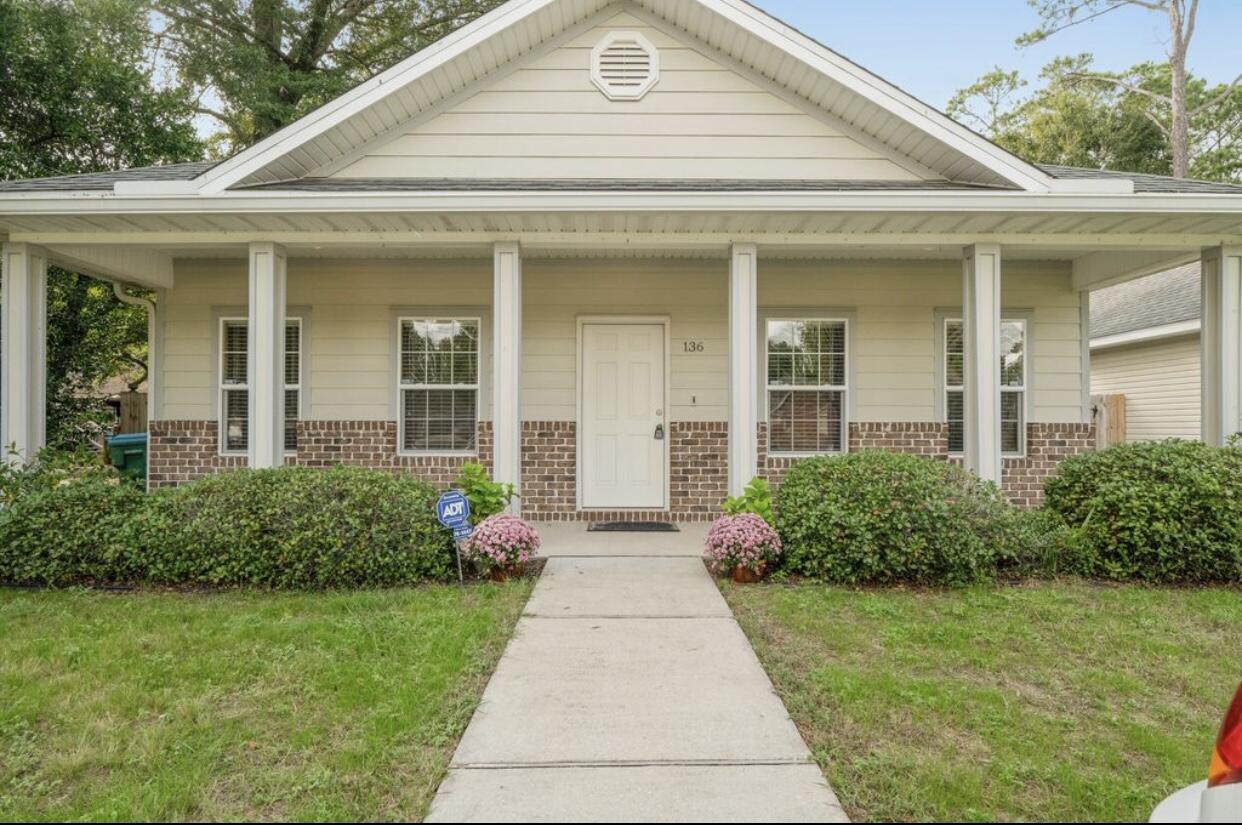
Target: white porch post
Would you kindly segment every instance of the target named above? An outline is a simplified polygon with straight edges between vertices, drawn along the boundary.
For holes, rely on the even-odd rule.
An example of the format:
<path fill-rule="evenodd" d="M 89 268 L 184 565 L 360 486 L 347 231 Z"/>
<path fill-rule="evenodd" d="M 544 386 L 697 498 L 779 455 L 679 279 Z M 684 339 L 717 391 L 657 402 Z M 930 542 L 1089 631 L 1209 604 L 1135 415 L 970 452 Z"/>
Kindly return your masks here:
<path fill-rule="evenodd" d="M 493 356 L 492 373 L 493 395 L 493 477 L 496 482 L 511 483 L 521 489 L 521 410 L 520 406 L 522 315 L 522 286 L 520 245 L 515 242 L 496 242 L 493 248 Z M 520 499 L 516 499 L 511 506 L 511 511 L 520 512 Z"/>
<path fill-rule="evenodd" d="M 284 381 L 287 261 L 283 246 L 271 243 L 251 243 L 249 249 L 249 275 L 248 348 L 249 412 L 248 465 L 253 468 L 269 468 L 281 466 L 284 460 Z"/>
<path fill-rule="evenodd" d="M 731 249 L 729 284 L 729 361 L 730 365 L 728 455 L 728 491 L 730 495 L 740 495 L 748 482 L 757 474 L 758 374 L 757 257 L 757 247 L 753 244 L 734 244 Z"/>
<path fill-rule="evenodd" d="M 1208 444 L 1223 445 L 1230 436 L 1242 428 L 1242 330 L 1242 246 L 1219 246 L 1203 249 L 1201 257 L 1202 297 L 1201 302 L 1202 394 L 1201 438 Z"/>
<path fill-rule="evenodd" d="M 966 468 L 982 478 L 1000 484 L 1002 472 L 1000 424 L 1000 337 L 1001 315 L 1001 263 L 999 245 L 980 245 L 965 248 L 963 270 L 964 380 L 964 452 Z"/>
<path fill-rule="evenodd" d="M 2 262 L 3 314 L 0 320 L 0 359 L 0 442 L 1 460 L 8 460 L 9 447 L 16 448 L 18 460 L 30 460 L 46 443 L 46 315 L 47 263 L 46 254 L 40 248 L 23 243 L 5 243 L 0 251 Z"/>

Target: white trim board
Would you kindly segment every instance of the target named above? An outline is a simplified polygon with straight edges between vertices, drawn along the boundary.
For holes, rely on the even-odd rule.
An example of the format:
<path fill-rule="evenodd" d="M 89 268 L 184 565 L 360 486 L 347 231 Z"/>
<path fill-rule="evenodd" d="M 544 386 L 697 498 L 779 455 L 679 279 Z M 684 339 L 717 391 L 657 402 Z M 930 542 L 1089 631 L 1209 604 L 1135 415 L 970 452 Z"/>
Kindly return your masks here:
<path fill-rule="evenodd" d="M 1137 330 L 1105 336 L 1090 338 L 1090 350 L 1096 350 L 1190 335 L 1200 334 L 1201 322 L 1198 318 L 1185 321 L 1155 326 Z"/>

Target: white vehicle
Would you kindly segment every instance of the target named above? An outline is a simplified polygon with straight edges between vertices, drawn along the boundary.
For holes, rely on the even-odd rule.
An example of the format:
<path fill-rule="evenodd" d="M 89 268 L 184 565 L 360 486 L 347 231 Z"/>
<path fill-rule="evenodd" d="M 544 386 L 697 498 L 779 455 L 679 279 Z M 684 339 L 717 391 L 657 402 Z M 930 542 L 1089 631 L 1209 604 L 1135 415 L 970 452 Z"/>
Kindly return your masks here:
<path fill-rule="evenodd" d="M 1159 804 L 1150 817 L 1151 823 L 1242 823 L 1242 684 L 1240 684 L 1224 720 L 1213 751 L 1206 780 L 1179 790 Z"/>

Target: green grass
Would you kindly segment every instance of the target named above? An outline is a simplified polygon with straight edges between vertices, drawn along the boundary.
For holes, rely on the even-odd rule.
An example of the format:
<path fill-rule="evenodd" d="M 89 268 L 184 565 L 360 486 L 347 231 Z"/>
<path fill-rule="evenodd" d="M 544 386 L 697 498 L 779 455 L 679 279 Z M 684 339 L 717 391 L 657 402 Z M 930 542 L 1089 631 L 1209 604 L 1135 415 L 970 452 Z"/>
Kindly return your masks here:
<path fill-rule="evenodd" d="M 1229 589 L 1166 590 L 1056 583 L 943 592 L 859 591 L 812 585 L 721 586 L 789 710 L 852 818 L 867 820 L 1136 820 L 1145 821 L 1156 803 L 1174 789 L 1205 778 L 1212 742 L 1239 678 L 1239 653 L 1242 649 L 1242 593 Z"/>
<path fill-rule="evenodd" d="M 529 593 L 528 581 L 503 585 L 439 586 L 383 591 L 311 594 L 236 592 L 209 594 L 0 591 L 0 820 L 184 820 L 207 819 L 385 820 L 421 818 Z"/>

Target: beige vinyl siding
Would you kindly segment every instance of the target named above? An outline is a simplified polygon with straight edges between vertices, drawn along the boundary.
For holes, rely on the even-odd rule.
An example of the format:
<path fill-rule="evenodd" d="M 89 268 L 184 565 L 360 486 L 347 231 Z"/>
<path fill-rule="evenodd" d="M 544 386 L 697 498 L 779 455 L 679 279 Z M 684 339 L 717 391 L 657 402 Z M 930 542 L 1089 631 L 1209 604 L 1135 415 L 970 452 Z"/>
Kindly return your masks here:
<path fill-rule="evenodd" d="M 522 415 L 525 420 L 574 420 L 577 414 L 577 319 L 591 315 L 667 316 L 670 320 L 669 417 L 675 421 L 726 421 L 728 393 L 727 260 L 601 259 L 528 259 L 524 261 Z M 288 304 L 306 311 L 307 418 L 392 420 L 394 324 L 396 309 L 472 307 L 491 312 L 491 260 L 294 260 L 289 261 Z M 934 421 L 937 411 L 936 312 L 961 306 L 961 268 L 957 261 L 764 261 L 759 264 L 760 310 L 843 310 L 853 324 L 852 386 L 855 421 Z M 160 418 L 209 419 L 215 417 L 214 311 L 244 309 L 247 299 L 245 261 L 178 261 L 176 287 L 165 294 L 163 371 L 164 403 Z M 1004 269 L 1003 302 L 1007 308 L 1031 310 L 1033 421 L 1070 422 L 1081 420 L 1081 356 L 1078 329 L 1078 294 L 1070 289 L 1068 265 L 1009 262 Z M 490 416 L 490 334 L 484 329 L 482 416 Z"/>
<path fill-rule="evenodd" d="M 803 263 L 764 262 L 760 257 L 758 299 L 762 309 L 804 307 L 855 311 L 853 401 L 855 421 L 930 421 L 936 418 L 938 388 L 937 383 L 935 310 L 960 311 L 962 288 L 961 264 L 953 261 L 811 261 Z M 1071 289 L 1068 265 L 1008 261 L 1003 264 L 1002 303 L 1007 309 L 1032 311 L 1030 381 L 1032 422 L 1076 422 L 1082 420 L 1082 364 L 1079 328 L 1079 294 Z"/>
<path fill-rule="evenodd" d="M 491 261 L 359 260 L 345 261 L 294 259 L 288 265 L 287 305 L 307 309 L 304 349 L 308 370 L 304 416 L 316 420 L 392 420 L 395 416 L 395 312 L 420 307 L 490 313 L 492 283 Z M 244 310 L 248 297 L 246 261 L 177 261 L 175 288 L 165 294 L 163 409 L 156 414 L 165 419 L 212 419 L 216 415 L 213 318 L 219 310 Z M 490 382 L 490 335 L 485 329 L 481 380 Z M 480 417 L 490 417 L 490 396 L 484 391 L 480 398 Z"/>
<path fill-rule="evenodd" d="M 1126 396 L 1127 441 L 1156 440 L 1173 437 L 1188 439 L 1200 439 L 1201 384 L 1199 339 L 1196 334 L 1172 339 L 1094 350 L 1091 356 L 1091 389 L 1093 394 L 1122 394 Z"/>
<path fill-rule="evenodd" d="M 854 179 L 915 180 L 917 167 L 848 134 L 710 57 L 703 48 L 623 12 L 525 64 L 428 120 L 418 120 L 359 154 L 317 172 L 340 177 L 648 178 Z M 610 100 L 590 82 L 591 48 L 612 30 L 637 30 L 660 51 L 661 71 L 657 85 L 640 101 Z"/>

